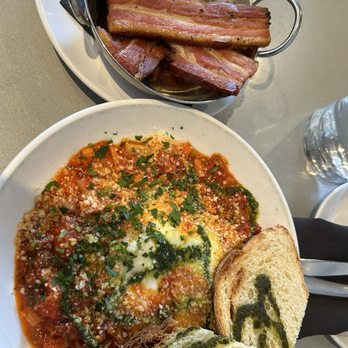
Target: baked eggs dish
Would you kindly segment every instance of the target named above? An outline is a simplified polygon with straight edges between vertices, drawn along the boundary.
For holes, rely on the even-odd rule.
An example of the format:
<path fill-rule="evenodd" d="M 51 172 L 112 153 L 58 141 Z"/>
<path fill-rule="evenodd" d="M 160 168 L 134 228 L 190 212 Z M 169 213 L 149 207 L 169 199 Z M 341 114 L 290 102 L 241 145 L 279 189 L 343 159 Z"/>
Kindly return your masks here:
<path fill-rule="evenodd" d="M 107 140 L 85 146 L 72 156 L 66 165 L 59 170 L 36 199 L 34 208 L 25 214 L 18 226 L 16 245 L 15 293 L 22 326 L 29 341 L 34 347 L 55 348 L 78 347 L 119 347 L 125 344 L 134 334 L 147 327 L 158 324 L 167 318 L 173 318 L 180 327 L 212 327 L 213 320 L 212 297 L 212 286 L 214 271 L 226 252 L 239 247 L 261 230 L 256 221 L 258 205 L 251 193 L 241 185 L 229 170 L 227 160 L 221 154 L 203 155 L 188 142 L 178 141 L 166 134 L 155 134 L 147 137 L 141 135 L 124 139 L 116 144 Z"/>

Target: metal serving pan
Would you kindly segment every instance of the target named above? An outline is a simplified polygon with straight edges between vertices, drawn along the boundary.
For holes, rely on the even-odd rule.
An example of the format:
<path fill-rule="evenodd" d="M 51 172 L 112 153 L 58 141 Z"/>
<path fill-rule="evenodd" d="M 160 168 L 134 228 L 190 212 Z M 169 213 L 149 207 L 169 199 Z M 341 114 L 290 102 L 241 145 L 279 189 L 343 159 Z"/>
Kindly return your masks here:
<path fill-rule="evenodd" d="M 80 24 L 90 29 L 96 41 L 100 47 L 102 53 L 113 68 L 127 81 L 135 87 L 150 96 L 156 98 L 160 98 L 179 103 L 193 105 L 191 104 L 200 105 L 207 104 L 226 97 L 220 95 L 212 89 L 196 84 L 188 83 L 182 80 L 171 80 L 171 84 L 155 81 L 148 80 L 146 84 L 134 78 L 109 52 L 102 41 L 95 27 L 99 25 L 105 28 L 106 8 L 105 1 L 95 0 L 68 0 L 72 11 Z M 251 57 L 269 57 L 278 54 L 287 48 L 295 39 L 299 31 L 302 20 L 302 11 L 298 0 L 285 0 L 290 3 L 294 11 L 294 22 L 290 34 L 281 44 L 274 48 L 265 50 L 259 50 L 251 53 Z M 234 2 L 255 5 L 263 0 L 240 0 Z"/>

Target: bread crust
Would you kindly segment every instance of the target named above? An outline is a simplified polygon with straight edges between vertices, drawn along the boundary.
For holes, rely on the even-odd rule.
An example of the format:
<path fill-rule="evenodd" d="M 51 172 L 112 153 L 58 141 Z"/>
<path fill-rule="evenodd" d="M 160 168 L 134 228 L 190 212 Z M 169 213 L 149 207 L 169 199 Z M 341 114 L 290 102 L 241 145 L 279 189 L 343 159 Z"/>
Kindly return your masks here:
<path fill-rule="evenodd" d="M 216 331 L 222 335 L 234 338 L 232 329 L 233 325 L 233 318 L 235 314 L 236 298 L 238 293 L 247 291 L 245 281 L 245 275 L 247 271 L 251 272 L 250 267 L 247 262 L 249 258 L 256 254 L 260 259 L 270 257 L 266 253 L 262 254 L 259 249 L 265 246 L 273 237 L 275 233 L 282 234 L 281 238 L 285 238 L 287 249 L 283 251 L 287 256 L 291 255 L 292 271 L 299 275 L 301 282 L 297 284 L 299 291 L 307 301 L 308 297 L 308 291 L 304 281 L 298 253 L 294 242 L 289 232 L 284 226 L 277 225 L 263 231 L 249 240 L 239 252 L 232 251 L 223 258 L 216 270 L 213 285 L 213 296 L 214 308 Z"/>

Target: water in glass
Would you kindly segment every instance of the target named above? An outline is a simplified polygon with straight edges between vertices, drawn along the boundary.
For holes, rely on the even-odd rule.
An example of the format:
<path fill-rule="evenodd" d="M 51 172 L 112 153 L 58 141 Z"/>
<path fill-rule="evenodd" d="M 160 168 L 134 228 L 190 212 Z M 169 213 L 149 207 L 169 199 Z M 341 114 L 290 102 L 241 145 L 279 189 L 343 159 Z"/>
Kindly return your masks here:
<path fill-rule="evenodd" d="M 310 174 L 317 175 L 326 181 L 338 184 L 343 183 L 348 181 L 348 96 L 323 107 L 318 109 L 308 118 L 305 124 L 303 141 L 304 151 L 307 161 L 307 170 Z"/>

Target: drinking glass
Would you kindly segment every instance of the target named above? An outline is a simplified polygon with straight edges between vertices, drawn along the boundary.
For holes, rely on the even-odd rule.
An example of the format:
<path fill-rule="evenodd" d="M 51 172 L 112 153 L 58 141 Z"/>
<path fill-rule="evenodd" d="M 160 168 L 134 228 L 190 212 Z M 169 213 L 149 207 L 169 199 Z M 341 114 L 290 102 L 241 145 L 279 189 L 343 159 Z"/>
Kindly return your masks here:
<path fill-rule="evenodd" d="M 313 112 L 313 113 L 306 121 L 304 129 L 303 144 L 305 156 L 307 160 L 307 171 L 313 175 L 317 175 L 324 180 L 331 183 L 340 184 L 348 181 L 348 96 L 343 98 L 318 109 Z"/>

